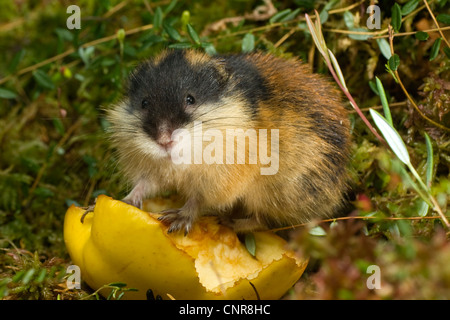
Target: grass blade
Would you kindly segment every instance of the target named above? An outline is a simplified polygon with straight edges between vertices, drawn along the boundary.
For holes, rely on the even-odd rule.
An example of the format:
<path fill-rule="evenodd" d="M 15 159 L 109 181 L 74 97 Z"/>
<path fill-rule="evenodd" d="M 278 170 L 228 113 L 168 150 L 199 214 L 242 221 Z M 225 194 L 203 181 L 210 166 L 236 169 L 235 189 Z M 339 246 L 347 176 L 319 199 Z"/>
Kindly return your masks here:
<path fill-rule="evenodd" d="M 381 81 L 377 76 L 376 78 L 376 83 L 379 96 L 382 104 L 385 117 L 388 122 L 392 127 L 393 125 L 392 117 L 391 115 L 389 106 L 385 92 Z"/>
<path fill-rule="evenodd" d="M 429 189 L 430 189 L 433 175 L 434 160 L 433 149 L 432 145 L 431 140 L 428 134 L 426 132 L 424 133 L 425 137 L 427 151 L 426 176 L 426 184 Z"/>
<path fill-rule="evenodd" d="M 376 111 L 370 108 L 370 113 L 375 123 L 380 130 L 392 150 L 401 161 L 405 164 L 409 166 L 410 164 L 410 158 L 406 146 L 398 132 L 395 130 L 383 116 Z"/>
<path fill-rule="evenodd" d="M 331 50 L 328 49 L 328 52 L 335 71 L 342 85 L 345 89 L 348 93 L 348 91 L 343 74 L 341 70 L 337 60 Z"/>
<path fill-rule="evenodd" d="M 431 185 L 433 174 L 434 160 L 433 149 L 430 137 L 427 133 L 424 133 L 425 137 L 427 152 L 426 173 L 426 186 L 431 189 Z M 423 217 L 426 216 L 429 210 L 429 205 L 424 201 L 423 200 L 418 211 L 418 215 Z"/>
<path fill-rule="evenodd" d="M 311 19 L 308 14 L 305 14 L 306 22 L 314 42 L 317 48 L 323 57 L 325 58 L 326 55 L 320 42 L 317 33 L 317 31 L 311 20 Z"/>

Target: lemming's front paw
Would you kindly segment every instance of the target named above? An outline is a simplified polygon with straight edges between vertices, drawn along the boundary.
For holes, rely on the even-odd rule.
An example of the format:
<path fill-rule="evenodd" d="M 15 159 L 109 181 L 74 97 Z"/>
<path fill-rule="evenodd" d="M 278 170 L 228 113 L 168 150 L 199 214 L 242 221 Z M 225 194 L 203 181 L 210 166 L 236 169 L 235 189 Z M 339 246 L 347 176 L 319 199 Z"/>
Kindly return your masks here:
<path fill-rule="evenodd" d="M 130 205 L 134 206 L 139 209 L 142 209 L 142 205 L 143 203 L 142 199 L 132 198 L 125 197 L 125 198 L 121 200 L 121 201 Z"/>
<path fill-rule="evenodd" d="M 179 209 L 173 209 L 165 210 L 160 213 L 164 214 L 158 218 L 163 224 L 169 226 L 168 233 L 179 231 L 184 229 L 184 234 L 187 235 L 192 229 L 194 219 L 192 215 L 186 214 L 182 207 Z"/>

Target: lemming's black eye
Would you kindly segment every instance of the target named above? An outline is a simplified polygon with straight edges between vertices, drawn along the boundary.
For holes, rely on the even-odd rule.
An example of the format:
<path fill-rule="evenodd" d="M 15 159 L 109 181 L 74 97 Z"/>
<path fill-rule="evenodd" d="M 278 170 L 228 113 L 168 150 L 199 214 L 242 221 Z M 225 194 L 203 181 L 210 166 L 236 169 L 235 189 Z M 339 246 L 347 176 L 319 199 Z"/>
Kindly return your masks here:
<path fill-rule="evenodd" d="M 147 109 L 150 105 L 149 101 L 147 99 L 143 99 L 142 102 L 142 104 L 141 105 L 143 109 Z"/>
<path fill-rule="evenodd" d="M 195 102 L 195 98 L 191 95 L 187 95 L 186 100 L 186 104 L 189 105 L 193 105 Z"/>

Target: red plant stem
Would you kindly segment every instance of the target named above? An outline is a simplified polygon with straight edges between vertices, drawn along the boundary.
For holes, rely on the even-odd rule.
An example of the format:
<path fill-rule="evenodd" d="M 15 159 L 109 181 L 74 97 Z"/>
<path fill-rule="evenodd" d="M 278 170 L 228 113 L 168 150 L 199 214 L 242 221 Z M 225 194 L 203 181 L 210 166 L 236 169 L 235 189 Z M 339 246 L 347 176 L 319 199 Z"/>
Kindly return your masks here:
<path fill-rule="evenodd" d="M 360 109 L 350 93 L 341 83 L 338 77 L 333 68 L 331 63 L 328 58 L 329 57 L 325 57 L 325 60 L 330 71 L 333 77 L 341 89 L 350 101 L 353 107 L 357 113 L 361 118 L 369 129 L 377 138 L 382 143 L 387 146 L 385 139 L 381 137 L 368 120 L 364 115 Z"/>

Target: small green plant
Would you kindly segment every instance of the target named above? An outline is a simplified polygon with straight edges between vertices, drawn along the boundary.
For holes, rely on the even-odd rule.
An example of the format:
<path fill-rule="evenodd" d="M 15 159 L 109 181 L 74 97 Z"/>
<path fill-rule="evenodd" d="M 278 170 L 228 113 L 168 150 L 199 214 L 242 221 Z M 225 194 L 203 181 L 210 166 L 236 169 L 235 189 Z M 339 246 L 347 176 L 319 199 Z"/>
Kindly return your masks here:
<path fill-rule="evenodd" d="M 5 259 L 9 259 L 15 262 L 16 266 L 13 270 L 6 271 L 0 274 L 0 300 L 8 296 L 18 299 L 39 300 L 56 299 L 59 294 L 63 289 L 62 282 L 63 284 L 65 273 L 65 268 L 59 259 L 46 260 L 43 263 L 40 256 L 36 253 L 32 253 L 25 250 L 16 248 L 12 249 L 3 249 Z"/>
<path fill-rule="evenodd" d="M 137 289 L 133 288 L 126 288 L 127 284 L 126 283 L 118 282 L 113 282 L 115 283 L 110 283 L 102 286 L 98 289 L 92 293 L 80 299 L 84 300 L 94 298 L 97 300 L 101 300 L 100 293 L 101 291 L 111 289 L 110 293 L 106 296 L 106 300 L 119 300 L 123 297 L 126 292 L 134 291 L 138 291 Z"/>

